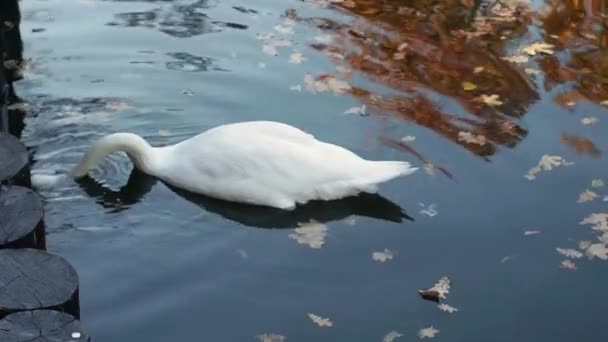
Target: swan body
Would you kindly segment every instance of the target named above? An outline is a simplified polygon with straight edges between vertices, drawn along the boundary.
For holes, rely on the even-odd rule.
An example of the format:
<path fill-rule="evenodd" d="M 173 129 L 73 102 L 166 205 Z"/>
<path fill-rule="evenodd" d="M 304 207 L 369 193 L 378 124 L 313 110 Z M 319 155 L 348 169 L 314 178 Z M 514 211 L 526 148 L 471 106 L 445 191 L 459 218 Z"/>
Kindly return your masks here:
<path fill-rule="evenodd" d="M 414 173 L 418 169 L 403 161 L 368 161 L 342 147 L 320 141 L 313 136 L 287 124 L 268 121 L 251 121 L 224 125 L 213 128 L 174 145 L 162 147 L 152 147 L 140 136 L 130 133 L 114 133 L 101 138 L 86 154 L 72 172 L 74 178 L 83 177 L 107 155 L 117 151 L 124 151 L 140 170 L 173 186 L 218 199 L 290 210 L 311 200 L 335 200 L 365 192 L 374 193 L 378 184 L 402 176 Z"/>

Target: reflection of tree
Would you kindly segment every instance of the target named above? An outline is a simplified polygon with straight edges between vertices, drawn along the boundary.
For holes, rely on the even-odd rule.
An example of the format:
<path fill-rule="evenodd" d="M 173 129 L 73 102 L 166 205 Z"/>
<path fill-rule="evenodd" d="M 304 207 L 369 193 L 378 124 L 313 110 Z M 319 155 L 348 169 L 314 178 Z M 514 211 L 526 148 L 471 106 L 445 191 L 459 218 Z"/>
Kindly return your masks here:
<path fill-rule="evenodd" d="M 121 13 L 116 16 L 116 20 L 108 24 L 115 26 L 156 28 L 162 32 L 175 37 L 186 38 L 216 31 L 221 27 L 226 27 L 238 29 L 246 29 L 247 26 L 236 23 L 217 21 L 211 21 L 204 11 L 211 7 L 208 0 L 198 0 L 188 4 L 172 3 L 169 1 L 148 1 L 155 3 L 162 3 L 162 6 L 148 11 Z M 167 5 L 163 3 L 171 3 Z"/>
<path fill-rule="evenodd" d="M 558 0 L 552 0 L 547 2 L 540 15 L 545 30 L 546 40 L 569 52 L 569 58 L 545 57 L 541 64 L 546 74 L 545 87 L 551 89 L 558 84 L 571 82 L 575 92 L 570 92 L 567 97 L 572 101 L 557 101 L 561 104 L 572 103 L 581 98 L 586 98 L 592 101 L 599 102 L 608 99 L 608 56 L 605 51 L 608 46 L 608 33 L 606 29 L 608 22 L 604 17 L 608 12 L 608 1 L 602 0 Z"/>
<path fill-rule="evenodd" d="M 314 43 L 313 47 L 328 54 L 341 70 L 353 70 L 382 85 L 397 90 L 397 94 L 381 95 L 376 91 L 354 87 L 352 93 L 370 108 L 399 117 L 425 127 L 480 156 L 488 157 L 494 154 L 498 145 L 513 147 L 527 134 L 517 123 L 517 119 L 525 113 L 529 105 L 539 97 L 528 75 L 512 64 L 501 59 L 507 43 L 527 31 L 528 12 L 526 8 L 513 5 L 506 6 L 497 1 L 491 6 L 478 1 L 455 0 L 443 1 L 397 1 L 349 0 L 334 3 L 332 7 L 355 18 L 351 22 L 343 23 L 325 18 L 300 19 L 311 23 L 332 36 L 332 40 Z M 449 114 L 436 99 L 447 95 L 466 110 L 466 115 Z M 459 140 L 459 133 L 463 131 L 485 136 L 485 142 L 480 144 Z M 479 96 L 496 94 L 503 104 L 492 106 L 482 102 Z"/>

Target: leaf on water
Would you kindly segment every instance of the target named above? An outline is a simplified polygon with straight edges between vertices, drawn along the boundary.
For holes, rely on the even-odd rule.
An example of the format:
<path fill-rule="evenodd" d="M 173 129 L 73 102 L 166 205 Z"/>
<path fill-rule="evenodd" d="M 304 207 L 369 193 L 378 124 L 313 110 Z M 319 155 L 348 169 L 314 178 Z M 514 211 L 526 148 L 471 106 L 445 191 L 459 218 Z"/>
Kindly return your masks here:
<path fill-rule="evenodd" d="M 582 250 L 586 250 L 591 245 L 591 241 L 585 240 L 581 241 L 579 241 L 578 248 Z"/>
<path fill-rule="evenodd" d="M 552 44 L 550 44 L 541 42 L 537 42 L 526 47 L 522 48 L 522 51 L 527 54 L 533 56 L 540 53 L 547 54 L 554 54 L 553 48 L 556 47 Z"/>
<path fill-rule="evenodd" d="M 404 336 L 404 335 L 396 331 L 392 331 L 385 335 L 382 341 L 383 342 L 393 342 L 396 338 Z"/>
<path fill-rule="evenodd" d="M 578 224 L 585 225 L 583 224 L 588 224 L 593 225 L 592 229 L 604 233 L 604 232 L 608 232 L 608 214 L 604 213 L 592 213 L 592 214 L 584 219 Z"/>
<path fill-rule="evenodd" d="M 563 166 L 569 166 L 575 163 L 567 162 L 563 157 L 556 155 L 548 155 L 544 154 L 541 158 L 537 165 L 531 168 L 525 176 L 528 180 L 532 180 L 536 179 L 536 174 L 543 170 L 546 171 L 551 171 L 554 167 Z"/>
<path fill-rule="evenodd" d="M 324 225 L 316 221 L 311 219 L 308 223 L 298 223 L 299 228 L 295 228 L 294 233 L 289 234 L 289 237 L 295 240 L 300 244 L 304 244 L 314 249 L 319 249 L 323 246 L 325 242 L 324 240 L 327 234 L 327 227 Z"/>
<path fill-rule="evenodd" d="M 303 56 L 303 54 L 299 52 L 295 52 L 291 54 L 289 58 L 289 63 L 295 64 L 299 64 L 307 60 L 307 58 Z"/>
<path fill-rule="evenodd" d="M 579 195 L 578 203 L 583 203 L 587 202 L 592 201 L 598 197 L 599 197 L 599 195 L 592 191 L 588 189 L 587 189 Z"/>
<path fill-rule="evenodd" d="M 372 258 L 374 261 L 383 262 L 388 261 L 386 260 L 391 260 L 394 258 L 394 254 L 391 250 L 385 249 L 384 250 L 384 251 L 377 252 L 373 252 L 372 254 Z"/>
<path fill-rule="evenodd" d="M 608 260 L 608 248 L 602 243 L 595 243 L 597 244 L 592 244 L 585 250 L 585 254 L 587 255 L 589 259 L 593 259 L 596 257 L 602 260 Z"/>
<path fill-rule="evenodd" d="M 299 83 L 298 85 L 293 85 L 289 87 L 290 90 L 295 91 L 301 92 L 302 91 L 302 87 Z"/>
<path fill-rule="evenodd" d="M 444 276 L 437 281 L 432 287 L 426 290 L 419 290 L 419 293 L 424 299 L 439 302 L 440 298 L 445 299 L 450 290 L 451 286 L 451 281 L 448 276 Z"/>
<path fill-rule="evenodd" d="M 524 70 L 527 74 L 532 75 L 542 74 L 541 73 L 541 71 L 537 69 L 529 68 L 525 68 Z"/>
<path fill-rule="evenodd" d="M 458 139 L 459 141 L 463 141 L 470 144 L 477 144 L 482 146 L 486 144 L 486 137 L 482 135 L 475 135 L 469 132 L 466 132 L 462 131 L 458 133 Z"/>
<path fill-rule="evenodd" d="M 256 36 L 257 39 L 259 40 L 268 41 L 266 40 L 270 40 L 275 36 L 271 33 L 258 33 Z"/>
<path fill-rule="evenodd" d="M 502 57 L 501 58 L 501 59 L 509 62 L 516 63 L 526 63 L 530 60 L 529 59 L 527 56 L 523 55 L 514 55 L 516 56 Z"/>
<path fill-rule="evenodd" d="M 333 326 L 333 322 L 328 318 L 324 318 L 311 313 L 308 313 L 309 318 L 320 327 L 331 327 Z"/>
<path fill-rule="evenodd" d="M 328 86 L 330 90 L 337 94 L 342 94 L 350 90 L 351 86 L 346 81 L 340 80 L 334 77 L 330 77 L 327 81 Z"/>
<path fill-rule="evenodd" d="M 476 84 L 471 82 L 465 81 L 466 82 L 462 82 L 462 86 L 465 91 L 471 91 L 477 88 L 477 86 Z"/>
<path fill-rule="evenodd" d="M 591 186 L 595 188 L 603 187 L 605 185 L 603 180 L 601 179 L 595 179 L 591 181 Z"/>
<path fill-rule="evenodd" d="M 419 203 L 419 204 L 423 209 L 420 210 L 420 213 L 427 216 L 432 217 L 436 216 L 438 213 L 437 209 L 436 211 L 436 205 L 434 204 L 430 204 L 427 208 L 423 203 Z"/>
<path fill-rule="evenodd" d="M 593 125 L 600 121 L 599 120 L 599 119 L 595 117 L 585 117 L 581 119 L 581 123 L 585 125 Z"/>
<path fill-rule="evenodd" d="M 524 232 L 524 236 L 528 236 L 533 235 L 541 234 L 541 231 L 539 230 L 528 230 Z"/>
<path fill-rule="evenodd" d="M 274 26 L 274 30 L 284 35 L 291 35 L 294 33 L 293 29 L 293 25 L 285 22 L 281 24 Z"/>
<path fill-rule="evenodd" d="M 477 101 L 480 101 L 490 106 L 500 106 L 504 104 L 503 102 L 499 100 L 499 94 L 495 94 L 489 95 L 484 94 L 477 98 Z"/>
<path fill-rule="evenodd" d="M 407 135 L 409 136 L 405 136 L 400 139 L 401 141 L 406 143 L 408 142 L 412 142 L 416 140 L 416 137 L 415 136 Z"/>
<path fill-rule="evenodd" d="M 436 329 L 432 326 L 425 328 L 419 330 L 418 335 L 420 339 L 429 338 L 434 338 L 439 332 L 440 331 Z"/>
<path fill-rule="evenodd" d="M 459 309 L 453 307 L 447 304 L 443 303 L 441 304 L 439 304 L 438 307 L 440 310 L 445 312 L 452 313 L 459 311 Z"/>
<path fill-rule="evenodd" d="M 262 342 L 283 342 L 286 340 L 285 336 L 276 334 L 264 334 L 262 335 L 257 335 L 256 338 L 257 338 Z"/>
<path fill-rule="evenodd" d="M 577 266 L 576 265 L 573 261 L 566 259 L 567 260 L 563 260 L 560 265 L 560 268 L 568 270 L 577 270 Z"/>
<path fill-rule="evenodd" d="M 484 71 L 486 69 L 482 66 L 478 66 L 474 68 L 473 73 L 476 74 Z"/>
<path fill-rule="evenodd" d="M 262 51 L 266 54 L 270 56 L 277 56 L 278 54 L 278 52 L 275 46 L 271 44 L 264 44 L 262 48 Z"/>
<path fill-rule="evenodd" d="M 577 259 L 583 257 L 583 254 L 580 252 L 574 249 L 566 249 L 558 247 L 556 249 L 558 253 L 559 253 L 567 258 Z"/>
<path fill-rule="evenodd" d="M 514 260 L 514 256 L 506 256 L 502 258 L 500 262 L 503 263 L 505 263 L 512 260 L 513 258 Z"/>
<path fill-rule="evenodd" d="M 426 173 L 430 175 L 432 175 L 434 174 L 434 170 L 435 168 L 434 164 L 433 164 L 429 162 L 425 162 L 423 165 L 423 168 Z"/>
<path fill-rule="evenodd" d="M 362 116 L 367 114 L 366 111 L 366 105 L 363 105 L 358 107 L 356 106 L 351 108 L 345 111 L 344 114 L 361 115 L 363 115 Z"/>

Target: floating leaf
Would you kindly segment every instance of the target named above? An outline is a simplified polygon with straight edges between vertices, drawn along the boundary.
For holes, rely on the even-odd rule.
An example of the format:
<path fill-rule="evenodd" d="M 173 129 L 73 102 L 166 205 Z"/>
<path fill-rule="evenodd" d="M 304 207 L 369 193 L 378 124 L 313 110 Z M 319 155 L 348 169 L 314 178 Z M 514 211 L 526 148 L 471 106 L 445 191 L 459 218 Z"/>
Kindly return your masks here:
<path fill-rule="evenodd" d="M 262 342 L 283 342 L 286 340 L 285 336 L 280 335 L 276 334 L 264 334 L 262 335 L 257 335 L 256 337 Z"/>
<path fill-rule="evenodd" d="M 438 307 L 440 310 L 445 312 L 452 313 L 459 311 L 458 309 L 451 306 L 447 304 L 443 303 L 441 304 L 439 304 Z"/>
<path fill-rule="evenodd" d="M 563 157 L 556 155 L 543 155 L 537 165 L 530 169 L 525 176 L 528 180 L 533 180 L 536 178 L 536 174 L 542 170 L 547 171 L 551 171 L 554 167 L 563 166 L 569 166 L 574 164 L 571 162 L 567 162 Z"/>
<path fill-rule="evenodd" d="M 404 336 L 404 335 L 396 331 L 392 331 L 385 335 L 382 341 L 383 342 L 393 342 L 396 338 Z"/>
<path fill-rule="evenodd" d="M 463 141 L 470 144 L 475 144 L 482 145 L 482 146 L 486 144 L 486 137 L 482 135 L 475 135 L 469 132 L 464 132 L 462 131 L 458 133 L 458 139 L 459 141 Z"/>
<path fill-rule="evenodd" d="M 471 82 L 465 81 L 466 82 L 462 82 L 462 86 L 465 91 L 471 91 L 477 88 L 477 85 Z"/>
<path fill-rule="evenodd" d="M 401 137 L 401 141 L 406 143 L 408 142 L 412 142 L 416 140 L 416 137 L 414 136 L 409 135 L 407 136 L 406 136 L 402 138 Z"/>
<path fill-rule="evenodd" d="M 299 52 L 295 52 L 291 54 L 289 58 L 289 63 L 295 64 L 299 64 L 307 60 L 307 58 L 303 56 L 303 54 Z"/>
<path fill-rule="evenodd" d="M 290 90 L 295 91 L 301 92 L 302 90 L 302 86 L 298 84 L 299 85 L 293 85 L 289 87 Z"/>
<path fill-rule="evenodd" d="M 585 117 L 581 119 L 581 123 L 585 125 L 593 125 L 600 121 L 595 117 Z"/>
<path fill-rule="evenodd" d="M 586 250 L 591 245 L 591 241 L 583 240 L 584 241 L 580 241 L 578 245 L 579 249 L 584 250 Z"/>
<path fill-rule="evenodd" d="M 552 44 L 545 43 L 539 42 L 533 44 L 523 48 L 522 51 L 528 54 L 529 55 L 533 56 L 539 53 L 549 54 L 553 54 L 555 52 L 553 51 L 554 45 Z"/>
<path fill-rule="evenodd" d="M 438 212 L 436 209 L 436 205 L 435 204 L 431 204 L 427 207 L 425 209 L 425 205 L 423 203 L 419 203 L 420 206 L 424 208 L 420 210 L 421 215 L 422 214 L 431 217 L 437 216 Z"/>
<path fill-rule="evenodd" d="M 437 302 L 439 302 L 440 298 L 445 299 L 450 290 L 451 286 L 451 281 L 448 276 L 444 276 L 437 281 L 432 287 L 426 290 L 419 290 L 420 295 L 425 299 Z"/>
<path fill-rule="evenodd" d="M 602 243 L 595 243 L 597 244 L 592 244 L 585 250 L 585 254 L 590 258 L 588 259 L 593 259 L 596 257 L 602 260 L 608 260 L 608 248 Z"/>
<path fill-rule="evenodd" d="M 418 335 L 420 339 L 429 338 L 434 338 L 439 332 L 440 331 L 436 329 L 432 326 L 425 328 L 419 330 Z"/>
<path fill-rule="evenodd" d="M 563 260 L 560 265 L 560 268 L 568 270 L 577 270 L 577 266 L 576 265 L 573 261 L 566 259 L 567 260 Z"/>
<path fill-rule="evenodd" d="M 592 213 L 592 214 L 584 219 L 579 224 L 583 225 L 585 224 L 589 224 L 593 225 L 592 229 L 604 233 L 604 232 L 608 232 L 608 214 L 604 213 Z"/>
<path fill-rule="evenodd" d="M 391 251 L 387 249 L 384 249 L 384 251 L 377 252 L 373 252 L 372 254 L 372 258 L 374 261 L 383 262 L 387 261 L 388 260 L 392 260 L 394 257 L 394 253 Z"/>
<path fill-rule="evenodd" d="M 319 249 L 323 246 L 325 242 L 324 240 L 327 234 L 327 227 L 324 225 L 316 221 L 311 219 L 308 223 L 298 223 L 299 228 L 297 228 L 293 231 L 296 233 L 289 234 L 289 237 L 296 240 L 299 244 L 303 244 L 307 245 L 311 248 L 315 249 Z"/>
<path fill-rule="evenodd" d="M 579 195 L 578 203 L 582 203 L 591 201 L 599 197 L 596 193 L 588 189 L 587 189 Z"/>
<path fill-rule="evenodd" d="M 482 102 L 490 106 L 499 106 L 503 105 L 503 102 L 499 100 L 499 95 L 497 94 L 487 95 L 483 94 L 478 98 L 477 99 Z"/>
<path fill-rule="evenodd" d="M 366 105 L 364 105 L 357 107 L 353 107 L 345 111 L 344 114 L 364 115 L 366 115 Z"/>
<path fill-rule="evenodd" d="M 591 181 L 591 186 L 595 188 L 603 187 L 605 185 L 603 180 L 601 179 L 595 179 Z"/>
<path fill-rule="evenodd" d="M 333 324 L 329 318 L 324 318 L 311 313 L 308 313 L 309 318 L 315 323 L 321 327 L 331 327 L 334 325 Z"/>
<path fill-rule="evenodd" d="M 577 259 L 583 257 L 583 254 L 580 252 L 576 250 L 572 249 L 566 249 L 558 247 L 556 249 L 558 253 L 559 253 L 567 258 Z"/>
<path fill-rule="evenodd" d="M 278 52 L 275 46 L 271 44 L 264 44 L 262 48 L 262 51 L 266 54 L 272 56 L 277 56 L 278 54 Z"/>
<path fill-rule="evenodd" d="M 541 234 L 541 231 L 539 230 L 528 230 L 524 232 L 524 235 L 527 236 Z"/>
<path fill-rule="evenodd" d="M 514 63 L 526 63 L 530 60 L 529 59 L 527 56 L 523 55 L 514 55 L 516 56 L 502 57 L 500 58 L 503 59 L 503 60 Z"/>

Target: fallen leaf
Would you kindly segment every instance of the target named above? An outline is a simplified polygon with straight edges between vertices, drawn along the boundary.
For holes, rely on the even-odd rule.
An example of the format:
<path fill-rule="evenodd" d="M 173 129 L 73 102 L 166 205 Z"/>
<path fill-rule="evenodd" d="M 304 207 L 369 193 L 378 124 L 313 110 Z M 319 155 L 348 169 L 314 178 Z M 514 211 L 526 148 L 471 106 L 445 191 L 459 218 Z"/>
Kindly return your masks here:
<path fill-rule="evenodd" d="M 309 318 L 315 323 L 321 327 L 331 327 L 334 325 L 333 324 L 329 318 L 324 318 L 311 313 L 308 313 Z"/>
<path fill-rule="evenodd" d="M 302 90 L 302 86 L 298 84 L 299 85 L 293 85 L 289 87 L 290 90 L 295 91 L 301 92 Z"/>
<path fill-rule="evenodd" d="M 513 259 L 515 257 L 511 256 L 507 256 L 503 257 L 500 261 L 501 263 L 505 263 Z"/>
<path fill-rule="evenodd" d="M 530 60 L 529 59 L 527 56 L 523 55 L 514 55 L 516 56 L 502 57 L 501 58 L 501 59 L 509 62 L 516 63 L 526 63 Z"/>
<path fill-rule="evenodd" d="M 475 67 L 473 71 L 474 74 L 480 73 L 481 72 L 485 70 L 486 69 L 482 66 L 477 66 L 479 67 Z"/>
<path fill-rule="evenodd" d="M 384 249 L 384 251 L 377 252 L 373 252 L 372 254 L 372 258 L 374 261 L 383 262 L 387 261 L 388 260 L 392 260 L 394 257 L 394 253 L 391 251 L 387 249 Z"/>
<path fill-rule="evenodd" d="M 458 309 L 451 306 L 447 304 L 443 303 L 441 304 L 439 304 L 438 307 L 440 310 L 445 312 L 452 313 L 459 311 Z"/>
<path fill-rule="evenodd" d="M 264 44 L 262 48 L 262 51 L 266 54 L 272 56 L 277 56 L 278 54 L 278 52 L 275 46 L 270 44 Z"/>
<path fill-rule="evenodd" d="M 585 117 L 581 119 L 581 123 L 585 125 L 593 125 L 600 121 L 595 117 Z"/>
<path fill-rule="evenodd" d="M 586 250 L 591 245 L 591 241 L 583 240 L 584 241 L 580 241 L 578 245 L 579 249 L 584 250 Z"/>
<path fill-rule="evenodd" d="M 469 132 L 462 132 L 462 131 L 458 133 L 458 139 L 459 141 L 463 141 L 470 144 L 477 144 L 482 146 L 486 144 L 486 137 L 482 135 L 475 135 Z"/>
<path fill-rule="evenodd" d="M 554 167 L 563 166 L 569 166 L 574 164 L 571 162 L 567 162 L 563 157 L 556 155 L 548 155 L 544 154 L 541 158 L 537 165 L 531 168 L 525 176 L 528 180 L 533 180 L 536 178 L 536 174 L 543 170 L 546 171 L 551 171 Z"/>
<path fill-rule="evenodd" d="M 608 248 L 602 243 L 595 243 L 597 244 L 592 244 L 585 250 L 585 254 L 590 258 L 588 259 L 593 259 L 596 257 L 602 260 L 608 260 Z"/>
<path fill-rule="evenodd" d="M 303 53 L 295 52 L 291 54 L 289 58 L 289 63 L 295 64 L 299 64 L 308 59 L 301 54 Z"/>
<path fill-rule="evenodd" d="M 423 165 L 423 168 L 426 173 L 430 175 L 434 174 L 434 170 L 435 168 L 434 164 L 433 164 L 429 162 L 425 162 Z"/>
<path fill-rule="evenodd" d="M 425 205 L 423 203 L 419 203 L 420 206 L 424 208 L 420 210 L 420 213 L 426 215 L 430 217 L 433 217 L 437 215 L 438 213 L 437 209 L 436 211 L 436 206 L 435 204 L 431 204 L 427 207 L 425 209 Z"/>
<path fill-rule="evenodd" d="M 477 85 L 471 82 L 465 81 L 466 82 L 462 82 L 462 86 L 465 91 L 471 91 L 477 88 Z"/>
<path fill-rule="evenodd" d="M 529 68 L 525 68 L 524 70 L 527 74 L 532 75 L 542 74 L 541 73 L 541 71 L 537 69 Z"/>
<path fill-rule="evenodd" d="M 579 224 L 583 225 L 585 224 L 589 224 L 593 225 L 592 228 L 593 230 L 602 232 L 603 233 L 608 232 L 608 214 L 604 213 L 592 213 L 592 214 L 584 219 Z"/>
<path fill-rule="evenodd" d="M 601 179 L 595 179 L 591 181 L 591 186 L 595 188 L 603 187 L 605 185 L 603 180 Z"/>
<path fill-rule="evenodd" d="M 599 197 L 596 193 L 587 189 L 579 195 L 578 203 L 583 203 L 587 202 L 592 201 L 598 197 Z"/>
<path fill-rule="evenodd" d="M 402 138 L 401 139 L 402 142 L 412 142 L 416 140 L 416 138 L 417 137 L 413 136 L 407 135 L 409 136 L 405 136 Z"/>
<path fill-rule="evenodd" d="M 503 102 L 499 100 L 499 96 L 498 94 L 488 95 L 482 94 L 478 99 L 479 102 L 479 100 L 486 104 L 490 106 L 498 106 L 503 105 Z"/>
<path fill-rule="evenodd" d="M 383 342 L 393 342 L 396 338 L 404 336 L 404 335 L 396 331 L 392 331 L 385 335 L 382 341 Z"/>
<path fill-rule="evenodd" d="M 258 40 L 262 40 L 264 41 L 272 39 L 275 36 L 271 33 L 259 33 L 255 35 Z"/>
<path fill-rule="evenodd" d="M 419 330 L 418 335 L 420 339 L 429 338 L 433 338 L 440 332 L 432 326 L 430 326 L 430 327 Z"/>
<path fill-rule="evenodd" d="M 549 54 L 553 54 L 554 53 L 553 49 L 555 45 L 541 42 L 537 42 L 521 49 L 521 50 L 529 55 L 533 56 L 539 53 Z"/>
<path fill-rule="evenodd" d="M 311 219 L 308 223 L 298 223 L 299 228 L 296 228 L 292 234 L 289 234 L 289 237 L 295 240 L 300 244 L 304 244 L 314 249 L 319 249 L 323 246 L 325 242 L 324 240 L 327 234 L 327 227 L 324 225 L 316 221 Z"/>
<path fill-rule="evenodd" d="M 577 270 L 577 266 L 576 265 L 573 261 L 569 260 L 563 260 L 560 265 L 560 268 L 568 270 Z"/>
<path fill-rule="evenodd" d="M 364 105 L 357 107 L 353 107 L 345 111 L 344 114 L 364 115 L 368 114 L 366 112 L 366 105 Z"/>
<path fill-rule="evenodd" d="M 524 235 L 527 236 L 540 234 L 542 232 L 539 230 L 528 230 L 524 232 Z"/>
<path fill-rule="evenodd" d="M 437 302 L 439 302 L 440 298 L 445 299 L 450 290 L 451 286 L 451 281 L 448 276 L 444 276 L 437 281 L 432 287 L 426 290 L 419 290 L 420 295 L 425 299 Z"/>
<path fill-rule="evenodd" d="M 283 342 L 286 340 L 285 336 L 280 335 L 276 334 L 264 334 L 262 335 L 257 335 L 256 337 L 262 342 Z"/>
<path fill-rule="evenodd" d="M 576 250 L 572 249 L 566 249 L 558 247 L 556 249 L 558 253 L 559 253 L 567 258 L 577 259 L 583 257 L 583 254 L 580 252 Z"/>

